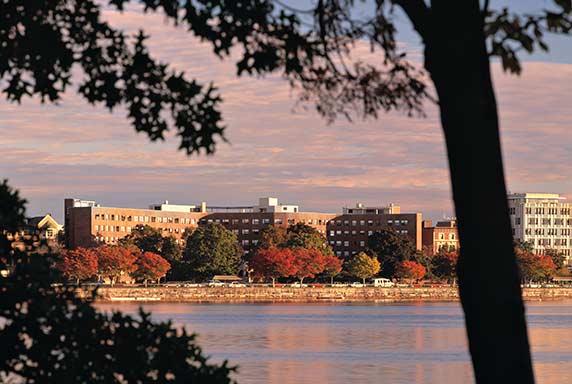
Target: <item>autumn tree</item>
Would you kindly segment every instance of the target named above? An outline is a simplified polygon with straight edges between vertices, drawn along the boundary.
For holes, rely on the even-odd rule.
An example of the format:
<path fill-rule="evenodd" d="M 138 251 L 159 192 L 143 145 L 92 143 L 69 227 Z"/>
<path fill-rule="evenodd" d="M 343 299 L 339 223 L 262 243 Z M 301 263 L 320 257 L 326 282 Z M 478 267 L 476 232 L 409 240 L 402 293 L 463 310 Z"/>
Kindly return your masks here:
<path fill-rule="evenodd" d="M 108 278 L 112 286 L 122 275 L 128 275 L 135 270 L 136 266 L 134 264 L 137 258 L 134 252 L 127 247 L 119 246 L 110 246 L 104 245 L 94 249 L 94 252 L 97 257 L 97 262 L 98 268 L 97 272 L 98 276 Z"/>
<path fill-rule="evenodd" d="M 375 256 L 368 256 L 365 252 L 361 252 L 354 256 L 347 262 L 346 269 L 349 274 L 358 278 L 362 279 L 364 285 L 366 279 L 374 277 L 380 270 L 380 264 L 378 260 Z"/>
<path fill-rule="evenodd" d="M 333 284 L 334 277 L 338 275 L 342 270 L 343 260 L 333 255 L 324 255 L 324 268 L 323 272 L 325 275 L 330 277 L 330 284 Z"/>
<path fill-rule="evenodd" d="M 146 286 L 148 280 L 158 280 L 166 275 L 167 272 L 171 267 L 169 262 L 159 255 L 151 252 L 141 252 L 136 255 L 135 265 L 136 269 L 130 274 L 134 279 L 143 281 Z"/>
<path fill-rule="evenodd" d="M 458 253 L 454 252 L 440 252 L 432 258 L 432 271 L 438 278 L 445 279 L 454 283 L 457 277 L 457 273 L 456 270 L 459 257 Z"/>
<path fill-rule="evenodd" d="M 198 228 L 188 237 L 184 257 L 184 261 L 188 262 L 193 274 L 198 277 L 205 278 L 218 274 L 229 275 L 235 275 L 238 271 L 238 266 L 244 252 L 238 243 L 236 235 L 232 232 L 219 224 L 208 224 Z"/>
<path fill-rule="evenodd" d="M 317 111 L 331 120 L 340 115 L 378 116 L 379 111 L 397 110 L 410 115 L 422 114 L 425 100 L 435 101 L 439 109 L 446 145 L 460 240 L 463 245 L 458 266 L 460 298 L 464 311 L 470 350 L 477 382 L 517 382 L 526 384 L 534 382 L 521 293 L 510 225 L 499 133 L 499 120 L 490 64 L 491 57 L 499 58 L 504 70 L 518 75 L 522 70 L 518 53 L 548 50 L 545 34 L 569 34 L 572 30 L 572 0 L 552 0 L 533 12 L 518 14 L 507 8 L 495 9 L 488 0 L 453 1 L 435 0 L 377 0 L 368 12 L 358 11 L 359 2 L 348 0 L 317 1 L 301 10 L 277 0 L 245 0 L 208 2 L 155 0 L 141 0 L 147 12 L 159 12 L 213 47 L 215 55 L 228 58 L 238 50 L 237 73 L 259 75 L 278 71 L 301 95 L 302 100 L 315 103 Z M 180 147 L 188 153 L 214 152 L 217 140 L 224 140 L 219 96 L 212 85 L 205 86 L 153 60 L 147 49 L 142 31 L 131 44 L 122 31 L 113 28 L 100 19 L 100 5 L 90 1 L 74 2 L 61 0 L 45 2 L 6 2 L 0 15 L 0 80 L 7 85 L 2 91 L 10 101 L 20 102 L 23 97 L 39 96 L 44 101 L 57 102 L 70 84 L 72 67 L 83 74 L 77 91 L 89 102 L 112 109 L 124 105 L 135 130 L 147 133 L 151 140 L 162 140 L 170 128 L 181 138 Z M 423 45 L 424 71 L 408 60 L 404 45 L 396 42 L 396 21 L 404 12 Z M 365 44 L 378 53 L 380 66 L 366 62 L 352 50 Z M 496 244 L 496 269 L 484 268 L 489 252 L 482 244 Z M 130 0 L 112 0 L 108 5 L 121 11 Z M 434 86 L 435 94 L 429 91 L 429 81 Z"/>
<path fill-rule="evenodd" d="M 520 275 L 522 279 L 525 283 L 534 281 L 541 282 L 550 280 L 555 275 L 556 267 L 551 257 L 544 255 L 536 255 L 531 253 L 519 252 L 517 255 L 517 259 Z"/>
<path fill-rule="evenodd" d="M 78 286 L 81 280 L 84 280 L 96 275 L 98 268 L 98 262 L 97 257 L 91 249 L 81 248 L 82 247 L 72 250 L 62 250 L 56 262 L 56 268 L 62 273 L 63 277 L 69 280 L 75 280 Z"/>
<path fill-rule="evenodd" d="M 281 249 L 275 247 L 269 248 L 258 249 L 255 253 L 250 263 L 250 266 L 253 270 L 254 276 L 260 278 L 268 278 L 272 279 L 272 285 L 275 286 L 275 282 L 277 278 L 284 277 L 293 276 L 296 272 L 295 256 L 293 251 L 289 249 Z"/>
<path fill-rule="evenodd" d="M 405 260 L 397 264 L 396 277 L 405 279 L 409 279 L 417 281 L 423 278 L 426 273 L 426 269 L 420 264 L 413 261 Z"/>
<path fill-rule="evenodd" d="M 550 257 L 555 266 L 556 270 L 560 270 L 563 268 L 566 257 L 562 252 L 556 249 L 546 249 L 544 253 L 545 255 Z"/>
<path fill-rule="evenodd" d="M 293 250 L 295 270 L 294 274 L 300 281 L 302 285 L 305 278 L 313 278 L 324 271 L 327 260 L 322 253 L 314 249 L 297 248 Z"/>

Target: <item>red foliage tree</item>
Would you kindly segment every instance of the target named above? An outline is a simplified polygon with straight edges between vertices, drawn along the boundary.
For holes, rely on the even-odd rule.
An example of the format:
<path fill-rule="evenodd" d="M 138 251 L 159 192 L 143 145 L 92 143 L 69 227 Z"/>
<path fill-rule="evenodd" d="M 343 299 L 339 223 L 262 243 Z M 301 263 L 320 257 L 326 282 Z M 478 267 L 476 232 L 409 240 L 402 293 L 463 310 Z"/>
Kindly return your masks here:
<path fill-rule="evenodd" d="M 328 276 L 330 276 L 331 280 L 330 284 L 333 284 L 333 278 L 337 275 L 342 271 L 342 267 L 343 261 L 337 257 L 332 255 L 323 255 L 324 259 L 324 268 L 323 272 Z"/>
<path fill-rule="evenodd" d="M 82 280 L 88 279 L 96 274 L 98 269 L 98 258 L 92 250 L 81 247 L 73 250 L 65 250 L 61 253 L 61 257 L 56 264 L 56 268 L 62 273 L 65 278 L 76 280 L 77 285 Z"/>
<path fill-rule="evenodd" d="M 295 258 L 293 251 L 287 248 L 284 249 L 272 248 L 266 249 L 259 249 L 252 258 L 250 265 L 252 267 L 254 276 L 257 277 L 271 278 L 273 286 L 275 286 L 275 280 L 279 277 L 285 277 L 294 275 L 296 271 Z"/>
<path fill-rule="evenodd" d="M 556 266 L 550 256 L 542 255 L 536 255 L 525 252 L 517 252 L 517 260 L 520 276 L 525 282 L 536 281 L 546 281 L 551 279 L 554 275 L 556 271 Z"/>
<path fill-rule="evenodd" d="M 456 272 L 457 263 L 459 255 L 455 252 L 441 252 L 435 255 L 431 261 L 433 268 L 433 273 L 438 277 L 443 279 L 452 280 L 454 283 L 457 275 Z"/>
<path fill-rule="evenodd" d="M 131 273 L 136 269 L 135 262 L 137 258 L 132 249 L 116 246 L 102 246 L 95 249 L 94 251 L 97 256 L 98 262 L 98 275 L 101 277 L 106 277 L 110 279 L 110 283 L 113 285 L 120 276 Z"/>
<path fill-rule="evenodd" d="M 411 261 L 406 260 L 398 263 L 396 270 L 396 276 L 400 278 L 410 279 L 417 280 L 421 279 L 425 276 L 426 272 L 425 267 L 418 263 Z"/>
<path fill-rule="evenodd" d="M 325 255 L 314 249 L 307 249 L 299 248 L 293 250 L 294 258 L 295 271 L 293 275 L 300 279 L 300 283 L 303 284 L 303 279 L 307 277 L 312 278 L 317 274 L 321 273 L 324 271 L 327 261 Z"/>
<path fill-rule="evenodd" d="M 170 263 L 158 254 L 151 252 L 146 252 L 142 253 L 138 253 L 135 262 L 136 269 L 132 272 L 131 276 L 137 280 L 142 280 L 146 285 L 148 280 L 157 280 L 165 276 L 171 267 Z"/>

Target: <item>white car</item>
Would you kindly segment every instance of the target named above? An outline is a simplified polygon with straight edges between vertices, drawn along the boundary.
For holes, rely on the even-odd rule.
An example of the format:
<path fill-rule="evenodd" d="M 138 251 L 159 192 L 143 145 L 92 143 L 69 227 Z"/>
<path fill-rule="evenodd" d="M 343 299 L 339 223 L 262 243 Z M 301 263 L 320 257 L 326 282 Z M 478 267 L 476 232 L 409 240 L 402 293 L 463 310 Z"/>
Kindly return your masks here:
<path fill-rule="evenodd" d="M 234 281 L 230 283 L 229 282 L 228 287 L 237 288 L 242 287 L 246 287 L 246 284 L 240 282 Z"/>
<path fill-rule="evenodd" d="M 392 281 L 386 278 L 374 278 L 373 281 L 373 285 L 376 287 L 394 287 L 395 285 Z"/>
<path fill-rule="evenodd" d="M 308 285 L 306 284 L 302 284 L 298 282 L 296 282 L 291 284 L 290 283 L 290 287 L 294 287 L 299 288 L 304 287 L 308 287 Z"/>
<path fill-rule="evenodd" d="M 354 287 L 364 287 L 366 286 L 362 283 L 358 282 L 354 282 L 349 286 Z"/>
<path fill-rule="evenodd" d="M 225 285 L 223 282 L 216 280 L 211 280 L 207 281 L 207 286 L 212 287 L 221 287 Z"/>

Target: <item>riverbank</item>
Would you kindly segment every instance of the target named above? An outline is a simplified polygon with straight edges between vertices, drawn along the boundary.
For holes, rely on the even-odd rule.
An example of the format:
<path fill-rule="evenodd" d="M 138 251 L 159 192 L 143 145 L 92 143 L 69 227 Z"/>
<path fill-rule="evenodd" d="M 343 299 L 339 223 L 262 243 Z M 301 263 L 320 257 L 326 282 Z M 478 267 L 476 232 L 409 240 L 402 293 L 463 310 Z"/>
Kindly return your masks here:
<path fill-rule="evenodd" d="M 296 288 L 290 287 L 250 287 L 242 288 L 220 287 L 105 287 L 98 290 L 98 302 L 177 302 L 200 303 L 232 303 L 243 302 L 247 303 L 266 302 L 399 302 L 422 301 L 455 301 L 459 300 L 457 289 L 452 287 L 426 288 L 390 288 L 368 287 L 359 288 L 345 287 Z M 524 300 L 545 300 L 572 299 L 572 288 L 524 288 L 523 293 Z M 91 292 L 82 288 L 77 294 L 86 297 Z"/>

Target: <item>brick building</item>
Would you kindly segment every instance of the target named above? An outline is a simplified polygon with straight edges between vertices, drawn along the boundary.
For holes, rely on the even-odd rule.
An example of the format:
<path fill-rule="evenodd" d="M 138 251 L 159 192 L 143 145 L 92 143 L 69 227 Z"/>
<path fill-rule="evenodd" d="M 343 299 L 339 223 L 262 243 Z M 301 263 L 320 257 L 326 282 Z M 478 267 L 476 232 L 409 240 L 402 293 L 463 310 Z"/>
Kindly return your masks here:
<path fill-rule="evenodd" d="M 248 252 L 259 242 L 261 230 L 270 225 L 287 226 L 301 223 L 313 227 L 325 236 L 337 256 L 347 257 L 365 249 L 368 235 L 377 230 L 392 228 L 398 232 L 410 237 L 418 249 L 421 249 L 421 213 L 401 213 L 398 206 L 391 205 L 387 207 L 364 207 L 359 205 L 354 208 L 343 208 L 343 214 L 311 212 L 300 212 L 298 205 L 283 205 L 275 198 L 261 198 L 258 205 L 229 207 L 209 206 L 205 203 L 198 205 L 174 205 L 168 203 L 153 205 L 148 209 L 141 209 L 102 207 L 93 201 L 74 199 L 65 199 L 66 246 L 70 248 L 94 246 L 101 243 L 116 244 L 119 239 L 129 234 L 136 225 L 149 225 L 160 230 L 166 236 L 173 236 L 181 245 L 187 228 L 195 228 L 199 225 L 212 223 L 221 224 L 236 235 L 241 246 Z"/>
<path fill-rule="evenodd" d="M 423 220 L 422 237 L 423 250 L 429 255 L 433 255 L 439 252 L 443 248 L 447 250 L 459 250 L 459 238 L 458 234 L 457 223 L 455 219 L 448 219 L 450 220 L 438 221 L 434 227 L 432 221 L 428 220 Z"/>
<path fill-rule="evenodd" d="M 355 208 L 343 208 L 343 215 L 338 215 L 328 222 L 327 227 L 327 240 L 337 256 L 346 258 L 360 252 L 366 248 L 368 236 L 377 231 L 392 229 L 401 234 L 409 237 L 417 249 L 420 250 L 422 245 L 421 228 L 422 213 L 401 213 L 399 206 L 391 204 L 386 207 L 367 207 L 358 203 Z"/>

